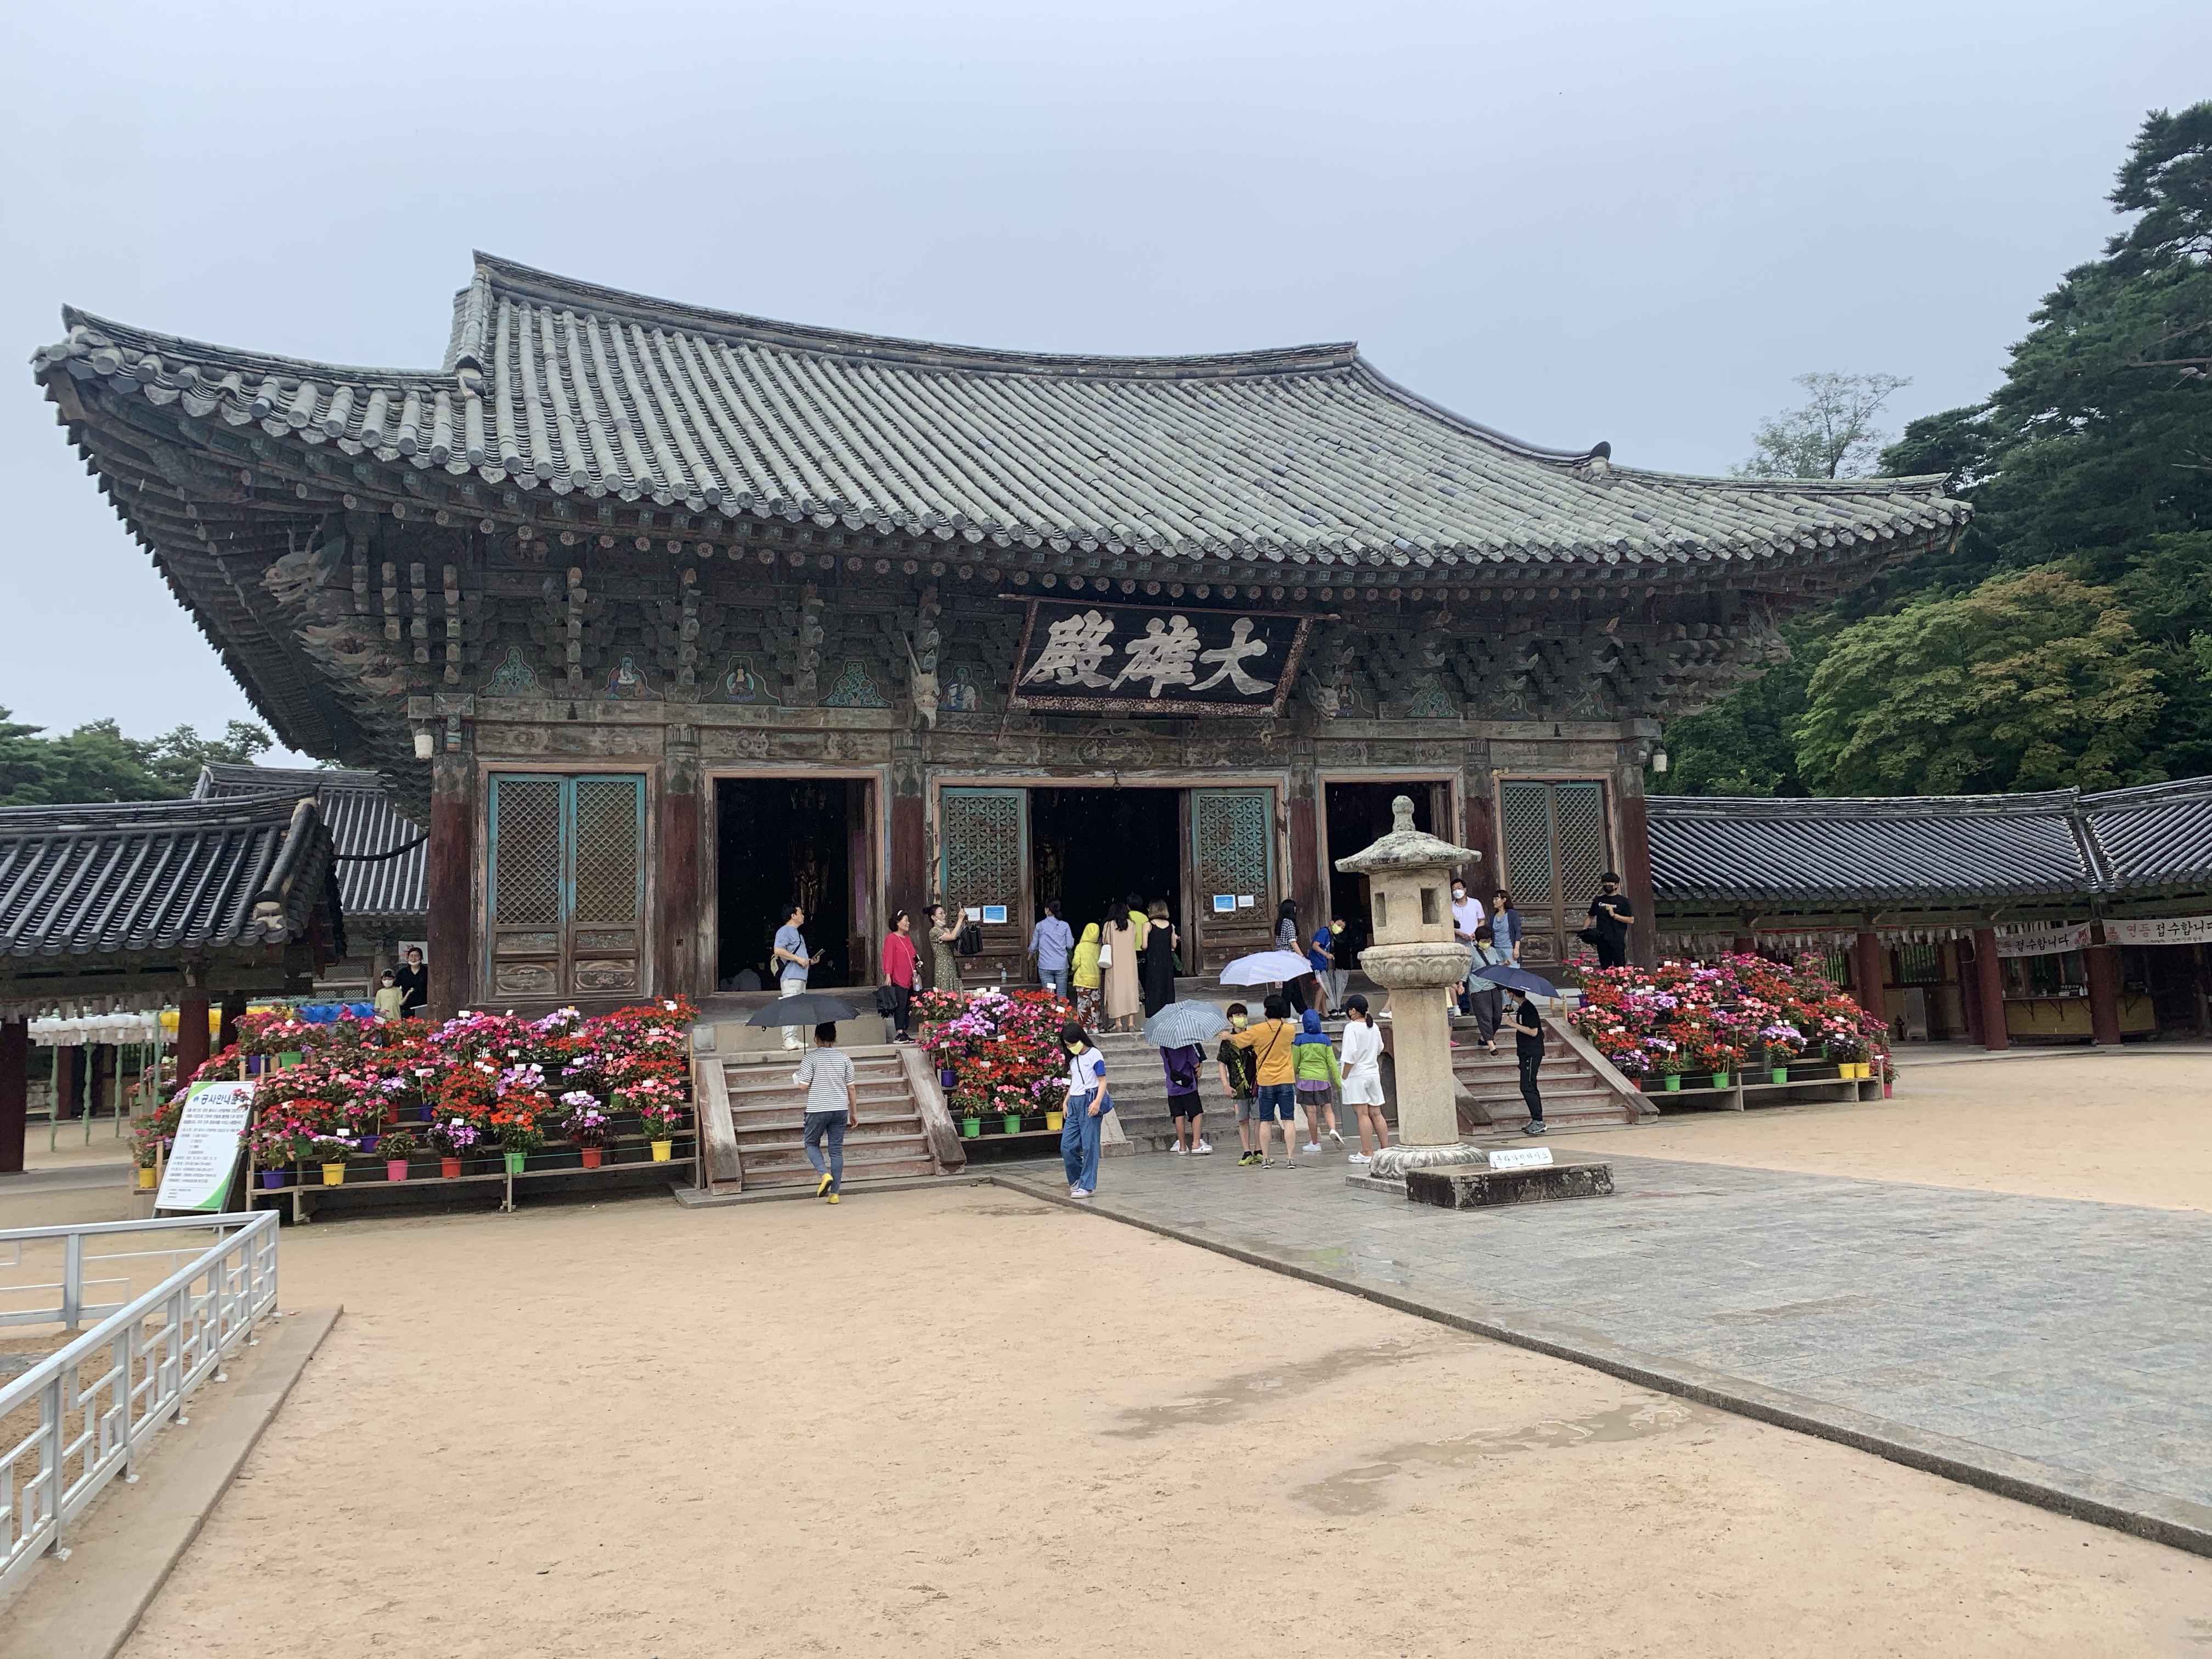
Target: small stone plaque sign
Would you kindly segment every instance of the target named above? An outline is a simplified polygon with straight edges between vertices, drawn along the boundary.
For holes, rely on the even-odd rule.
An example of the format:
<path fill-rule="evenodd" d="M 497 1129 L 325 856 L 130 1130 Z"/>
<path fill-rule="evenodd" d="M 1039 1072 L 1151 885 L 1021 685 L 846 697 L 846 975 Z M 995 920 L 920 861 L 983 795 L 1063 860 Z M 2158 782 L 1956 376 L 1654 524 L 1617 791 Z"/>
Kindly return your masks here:
<path fill-rule="evenodd" d="M 1553 1164 L 1553 1154 L 1548 1147 L 1490 1151 L 1488 1154 L 1488 1168 L 1492 1170 L 1508 1170 L 1546 1167 Z"/>

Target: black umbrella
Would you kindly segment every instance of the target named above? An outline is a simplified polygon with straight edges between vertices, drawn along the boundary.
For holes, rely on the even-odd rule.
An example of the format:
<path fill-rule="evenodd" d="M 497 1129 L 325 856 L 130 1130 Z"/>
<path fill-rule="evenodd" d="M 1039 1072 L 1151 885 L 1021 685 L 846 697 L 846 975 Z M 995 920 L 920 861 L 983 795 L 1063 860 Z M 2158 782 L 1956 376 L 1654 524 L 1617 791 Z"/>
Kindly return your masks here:
<path fill-rule="evenodd" d="M 781 997 L 755 1011 L 744 1022 L 748 1025 L 769 1027 L 805 1026 L 858 1018 L 858 1012 L 848 1002 L 828 993 L 805 992 L 788 997 Z"/>

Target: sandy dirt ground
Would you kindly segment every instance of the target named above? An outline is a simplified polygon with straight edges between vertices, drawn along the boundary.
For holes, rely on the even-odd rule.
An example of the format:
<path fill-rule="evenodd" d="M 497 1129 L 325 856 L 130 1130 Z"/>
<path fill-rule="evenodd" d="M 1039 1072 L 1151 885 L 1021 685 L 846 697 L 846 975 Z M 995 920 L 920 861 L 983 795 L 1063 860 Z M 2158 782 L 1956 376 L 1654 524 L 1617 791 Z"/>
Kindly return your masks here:
<path fill-rule="evenodd" d="M 2212 1642 L 2212 1564 L 1818 1442 L 1709 1411 L 1089 1216 L 968 1183 L 935 1190 L 686 1212 L 659 1199 L 476 1218 L 325 1224 L 285 1234 L 286 1304 L 344 1303 L 348 1311 L 125 1650 L 131 1659 L 223 1658 L 268 1646 L 331 1656 L 1117 1655 L 1488 1654 L 1768 1656 L 2202 1654 Z"/>
<path fill-rule="evenodd" d="M 1902 1066 L 1894 1098 L 1857 1105 L 1827 1104 L 1670 1115 L 1655 1127 L 1558 1139 L 1559 1148 L 1576 1156 L 1639 1155 L 2172 1208 L 2212 1208 L 2212 1052 L 2097 1054 L 2084 1049 L 1982 1062 Z"/>

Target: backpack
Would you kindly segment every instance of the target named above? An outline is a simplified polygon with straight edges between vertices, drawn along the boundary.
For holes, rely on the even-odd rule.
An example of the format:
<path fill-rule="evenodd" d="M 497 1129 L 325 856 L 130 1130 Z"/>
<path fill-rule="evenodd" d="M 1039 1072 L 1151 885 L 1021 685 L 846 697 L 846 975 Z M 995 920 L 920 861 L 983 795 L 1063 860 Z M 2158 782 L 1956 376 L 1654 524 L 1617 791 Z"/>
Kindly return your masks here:
<path fill-rule="evenodd" d="M 983 950 L 983 941 L 980 927 L 971 921 L 965 923 L 957 933 L 952 946 L 955 955 L 970 957 L 980 955 Z"/>

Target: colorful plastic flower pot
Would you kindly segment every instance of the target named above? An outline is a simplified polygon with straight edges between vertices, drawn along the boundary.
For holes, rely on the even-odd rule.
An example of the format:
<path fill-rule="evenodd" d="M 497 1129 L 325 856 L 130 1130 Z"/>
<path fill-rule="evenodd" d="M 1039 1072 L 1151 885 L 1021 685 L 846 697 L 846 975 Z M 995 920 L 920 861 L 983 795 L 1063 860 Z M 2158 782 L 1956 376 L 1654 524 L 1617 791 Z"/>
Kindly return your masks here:
<path fill-rule="evenodd" d="M 328 1187 L 343 1184 L 347 1164 L 341 1163 L 324 1163 L 321 1166 L 322 1184 Z"/>
<path fill-rule="evenodd" d="M 279 1067 L 288 1067 L 295 1066 L 302 1063 L 304 1057 L 303 1051 L 284 1051 L 276 1055 L 276 1062 Z"/>
<path fill-rule="evenodd" d="M 947 1088 L 956 1086 L 957 1080 L 957 1073 L 954 1069 L 940 1067 L 939 1071 L 939 1079 L 941 1086 Z"/>
<path fill-rule="evenodd" d="M 670 1162 L 672 1157 L 672 1141 L 668 1139 L 656 1139 L 649 1142 L 652 1162 Z"/>
<path fill-rule="evenodd" d="M 1020 1133 L 1022 1129 L 1022 1115 L 1017 1112 L 1003 1114 L 1003 1130 L 1005 1133 L 1011 1135 Z"/>
<path fill-rule="evenodd" d="M 981 1133 L 981 1119 L 978 1116 L 963 1116 L 961 1120 L 961 1134 L 963 1139 L 979 1139 Z"/>
<path fill-rule="evenodd" d="M 463 1160 L 459 1157 L 441 1157 L 440 1161 L 441 1178 L 453 1179 L 460 1177 L 462 1174 Z"/>
<path fill-rule="evenodd" d="M 1771 1081 L 1775 1084 L 1786 1084 L 1789 1079 L 1788 1069 L 1785 1066 L 1772 1067 L 1770 1073 Z"/>
<path fill-rule="evenodd" d="M 1045 1115 L 1045 1125 L 1048 1131 L 1057 1132 L 1062 1130 L 1064 1124 L 1064 1113 L 1060 1111 L 1048 1111 Z"/>
<path fill-rule="evenodd" d="M 582 1167 L 586 1169 L 597 1169 L 600 1167 L 604 1149 L 599 1147 L 580 1147 Z"/>
<path fill-rule="evenodd" d="M 362 1135 L 360 1140 L 359 1149 L 365 1155 L 373 1153 L 380 1136 L 374 1133 Z"/>
<path fill-rule="evenodd" d="M 286 1171 L 280 1169 L 267 1169 L 261 1171 L 261 1182 L 264 1189 L 277 1189 L 284 1186 L 286 1179 Z"/>
<path fill-rule="evenodd" d="M 410 1167 L 409 1160 L 403 1158 L 386 1160 L 387 1182 L 404 1182 L 408 1177 Z"/>
<path fill-rule="evenodd" d="M 522 1152 L 508 1151 L 503 1153 L 506 1173 L 510 1176 L 523 1173 L 527 1154 Z"/>
<path fill-rule="evenodd" d="M 1726 1090 L 1731 1086 L 1733 1074 L 1726 1072 L 1716 1072 L 1711 1074 L 1711 1086 L 1717 1090 Z"/>
<path fill-rule="evenodd" d="M 1668 1092 L 1679 1092 L 1681 1088 L 1681 1076 L 1678 1073 L 1668 1073 L 1662 1078 L 1662 1091 Z"/>
<path fill-rule="evenodd" d="M 143 1165 L 137 1169 L 137 1185 L 140 1189 L 151 1190 L 156 1186 L 157 1170 L 154 1165 Z"/>

